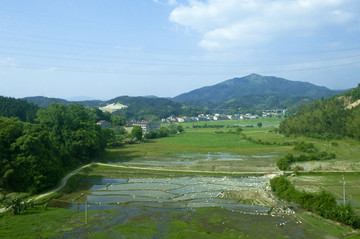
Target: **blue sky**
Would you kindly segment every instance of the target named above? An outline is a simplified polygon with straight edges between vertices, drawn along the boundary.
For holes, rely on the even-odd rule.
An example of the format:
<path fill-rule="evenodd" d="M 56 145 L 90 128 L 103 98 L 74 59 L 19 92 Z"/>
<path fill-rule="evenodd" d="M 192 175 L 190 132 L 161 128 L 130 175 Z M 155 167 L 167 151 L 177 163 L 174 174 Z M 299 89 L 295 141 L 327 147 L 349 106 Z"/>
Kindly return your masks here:
<path fill-rule="evenodd" d="M 231 78 L 240 77 L 253 73 L 276 76 L 296 81 L 304 81 L 334 89 L 344 89 L 356 87 L 360 81 L 360 5 L 359 0 L 154 0 L 1 0 L 0 8 L 0 95 L 9 96 L 18 98 L 38 95 L 51 97 L 70 98 L 78 96 L 87 96 L 97 99 L 109 99 L 123 95 L 137 96 L 154 95 L 165 97 L 171 97 L 203 86 L 212 85 Z"/>

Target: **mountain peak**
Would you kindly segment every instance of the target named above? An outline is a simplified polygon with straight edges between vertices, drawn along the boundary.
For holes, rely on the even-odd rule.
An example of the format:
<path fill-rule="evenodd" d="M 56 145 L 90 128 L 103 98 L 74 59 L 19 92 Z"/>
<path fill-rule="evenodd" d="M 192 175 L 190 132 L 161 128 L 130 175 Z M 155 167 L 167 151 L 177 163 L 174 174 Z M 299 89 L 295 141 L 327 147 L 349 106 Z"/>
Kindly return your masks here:
<path fill-rule="evenodd" d="M 173 98 L 176 101 L 196 106 L 212 108 L 229 107 L 228 102 L 238 102 L 230 107 L 238 108 L 241 107 L 246 107 L 251 108 L 260 103 L 265 106 L 267 104 L 272 105 L 272 107 L 286 108 L 292 102 L 304 99 L 312 99 L 331 96 L 339 92 L 322 87 L 311 84 L 312 83 L 292 81 L 277 77 L 271 76 L 264 76 L 255 73 L 239 78 L 230 79 L 212 86 L 203 87 L 180 95 Z M 281 104 L 280 102 L 286 102 L 286 99 L 291 99 L 292 99 L 285 104 Z"/>
<path fill-rule="evenodd" d="M 244 77 L 245 78 L 255 78 L 262 77 L 264 76 L 254 73 L 253 73 L 249 75 Z"/>

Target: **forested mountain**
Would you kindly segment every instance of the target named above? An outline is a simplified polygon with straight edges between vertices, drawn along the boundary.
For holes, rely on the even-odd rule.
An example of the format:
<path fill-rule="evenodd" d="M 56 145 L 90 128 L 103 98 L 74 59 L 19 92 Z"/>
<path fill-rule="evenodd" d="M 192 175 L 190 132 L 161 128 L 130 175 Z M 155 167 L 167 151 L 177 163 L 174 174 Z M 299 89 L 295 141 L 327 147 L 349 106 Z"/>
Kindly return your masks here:
<path fill-rule="evenodd" d="M 326 99 L 317 100 L 303 107 L 294 115 L 281 122 L 279 129 L 281 132 L 287 135 L 303 135 L 315 137 L 325 138 L 350 137 L 360 140 L 360 85 L 356 88 L 352 89 L 342 94 L 336 95 Z"/>
<path fill-rule="evenodd" d="M 269 76 L 263 76 L 255 74 L 253 74 L 240 78 L 236 78 L 225 81 L 218 84 L 197 89 L 187 93 L 182 94 L 173 98 L 175 101 L 201 107 L 212 108 L 229 108 L 233 109 L 242 108 L 254 108 L 258 109 L 275 108 L 286 108 L 305 99 L 313 100 L 314 99 L 324 97 L 329 97 L 339 92 L 305 82 L 290 81 L 285 79 Z"/>
<path fill-rule="evenodd" d="M 113 113 L 116 115 L 121 116 L 127 119 L 136 119 L 140 120 L 144 119 L 151 120 L 157 120 L 168 117 L 170 115 L 192 115 L 199 114 L 200 110 L 193 107 L 187 106 L 180 103 L 176 102 L 163 98 L 132 97 L 126 96 L 121 96 L 108 101 L 105 103 L 115 103 L 119 102 L 123 104 L 129 106 L 126 108 Z"/>
<path fill-rule="evenodd" d="M 75 101 L 69 101 L 64 99 L 56 98 L 50 98 L 42 96 L 35 96 L 33 97 L 28 97 L 22 98 L 27 102 L 35 104 L 42 108 L 48 108 L 51 104 L 52 103 L 61 103 L 65 105 L 74 104 L 72 103 L 80 104 L 84 106 L 95 107 L 97 107 L 105 103 L 101 102 L 103 101 L 97 100 Z"/>
<path fill-rule="evenodd" d="M 51 98 L 40 96 L 36 96 L 32 97 L 26 97 L 22 99 L 28 102 L 35 104 L 40 107 L 43 108 L 47 108 L 49 107 L 51 103 L 61 103 L 66 105 L 70 104 L 70 102 L 64 99 L 56 98 Z"/>
<path fill-rule="evenodd" d="M 121 96 L 107 101 L 103 101 L 95 100 L 74 102 L 87 107 L 97 107 L 104 106 L 111 103 L 120 103 L 129 107 L 113 113 L 128 119 L 138 119 L 157 120 L 172 115 L 178 116 L 183 115 L 191 116 L 199 113 L 203 113 L 204 109 L 215 110 L 219 112 L 223 110 L 239 111 L 239 109 L 252 111 L 270 109 L 285 109 L 300 103 L 306 103 L 315 99 L 323 97 L 327 98 L 335 94 L 341 92 L 331 90 L 325 87 L 318 86 L 304 82 L 298 82 L 270 76 L 264 76 L 253 74 L 240 78 L 236 78 L 211 86 L 204 87 L 187 93 L 182 94 L 172 99 L 160 98 L 154 96 L 140 97 Z M 46 109 L 52 102 L 58 102 L 67 105 L 73 103 L 62 99 L 41 97 L 28 97 L 24 99 Z"/>
<path fill-rule="evenodd" d="M 68 105 L 73 103 L 80 104 L 86 107 L 98 107 L 113 103 L 119 103 L 123 104 L 127 106 L 127 108 L 118 111 L 113 114 L 115 115 L 122 116 L 128 120 L 135 119 L 140 120 L 144 119 L 149 120 L 157 120 L 168 117 L 170 115 L 195 115 L 201 112 L 200 110 L 194 107 L 188 106 L 178 102 L 163 98 L 151 97 L 138 97 L 122 96 L 106 101 L 95 100 L 91 101 L 85 101 L 71 102 L 63 99 L 42 97 L 29 97 L 23 98 L 27 101 L 36 104 L 41 107 L 45 108 L 49 107 L 52 102 L 61 103 L 65 105 Z"/>
<path fill-rule="evenodd" d="M 21 121 L 28 122 L 34 122 L 35 116 L 36 118 L 36 113 L 39 108 L 39 107 L 34 104 L 26 102 L 26 101 L 18 99 L 0 96 L 0 116 L 9 117 L 18 117 Z"/>

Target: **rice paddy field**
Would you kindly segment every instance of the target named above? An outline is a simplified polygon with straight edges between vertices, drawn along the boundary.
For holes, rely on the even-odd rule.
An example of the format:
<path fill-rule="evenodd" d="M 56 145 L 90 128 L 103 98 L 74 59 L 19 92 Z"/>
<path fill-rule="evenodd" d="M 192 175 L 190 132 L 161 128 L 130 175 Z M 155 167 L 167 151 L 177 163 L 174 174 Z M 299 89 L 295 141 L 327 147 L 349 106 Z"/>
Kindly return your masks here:
<path fill-rule="evenodd" d="M 274 208 L 285 206 L 270 194 L 268 184 L 269 176 L 186 176 L 186 173 L 170 175 L 166 172 L 160 172 L 154 173 L 150 170 L 143 173 L 136 170 L 121 170 L 108 166 L 96 166 L 81 182 L 76 190 L 57 199 L 50 201 L 49 206 L 61 210 L 65 209 L 72 212 L 69 221 L 78 223 L 69 225 L 61 232 L 56 234 L 53 238 L 186 238 L 190 237 L 201 238 L 330 238 L 351 237 L 355 235 L 353 230 L 304 212 L 286 214 L 274 212 Z M 266 200 L 255 203 L 255 199 L 265 195 Z M 110 179 L 104 176 L 111 175 Z"/>
<path fill-rule="evenodd" d="M 0 223 L 0 238 L 238 238 L 360 238 L 360 232 L 301 210 L 298 206 L 280 201 L 273 195 L 269 187 L 269 179 L 279 173 L 275 163 L 276 159 L 288 153 L 300 153 L 293 150 L 293 146 L 286 146 L 286 142 L 301 141 L 312 142 L 318 149 L 336 153 L 336 159 L 322 162 L 312 166 L 301 163 L 305 170 L 290 178 L 299 190 L 317 191 L 324 188 L 332 192 L 340 202 L 342 198 L 342 185 L 339 181 L 344 173 L 346 181 L 347 199 L 359 212 L 360 198 L 359 160 L 360 154 L 359 143 L 348 139 L 331 142 L 305 138 L 287 138 L 275 132 L 274 127 L 278 122 L 278 118 L 261 120 L 263 127 L 243 127 L 243 134 L 236 134 L 233 125 L 238 124 L 245 126 L 256 125 L 259 120 L 214 122 L 226 126 L 222 128 L 192 128 L 192 123 L 184 124 L 185 132 L 174 136 L 152 140 L 119 148 L 110 149 L 102 159 L 105 164 L 95 165 L 80 173 L 81 179 L 74 190 L 48 202 L 46 210 L 40 206 L 29 210 L 19 216 L 2 215 Z"/>

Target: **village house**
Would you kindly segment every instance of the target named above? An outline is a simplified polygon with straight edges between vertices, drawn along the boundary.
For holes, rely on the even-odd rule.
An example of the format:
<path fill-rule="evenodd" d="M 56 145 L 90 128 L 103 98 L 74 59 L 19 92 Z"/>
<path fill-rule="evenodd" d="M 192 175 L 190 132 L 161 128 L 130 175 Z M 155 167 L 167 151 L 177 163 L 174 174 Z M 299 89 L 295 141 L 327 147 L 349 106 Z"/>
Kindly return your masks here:
<path fill-rule="evenodd" d="M 143 134 L 147 134 L 148 133 L 152 130 L 159 130 L 160 128 L 160 124 L 153 123 L 147 122 L 133 122 L 130 124 L 134 127 L 135 126 L 140 126 L 142 130 Z"/>

